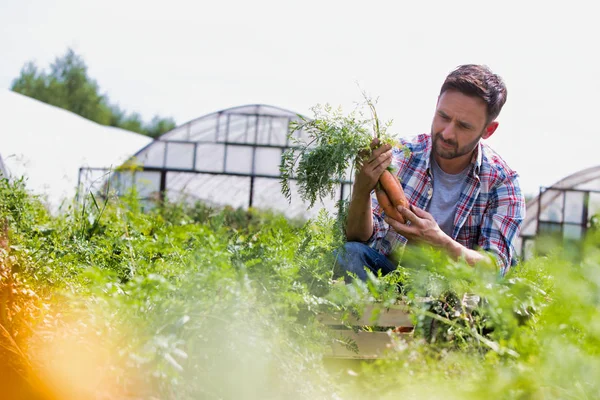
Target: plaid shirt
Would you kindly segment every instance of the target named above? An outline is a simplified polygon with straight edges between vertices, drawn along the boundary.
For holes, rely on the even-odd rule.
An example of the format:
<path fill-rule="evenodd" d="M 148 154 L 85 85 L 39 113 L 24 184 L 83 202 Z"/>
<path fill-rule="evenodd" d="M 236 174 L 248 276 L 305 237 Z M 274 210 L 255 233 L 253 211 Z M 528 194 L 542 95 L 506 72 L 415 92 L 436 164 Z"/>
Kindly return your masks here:
<path fill-rule="evenodd" d="M 513 242 L 518 236 L 525 214 L 525 201 L 518 184 L 517 175 L 488 145 L 480 143 L 473 156 L 470 169 L 467 175 L 466 182 L 457 204 L 452 235 L 452 239 L 470 249 L 483 249 L 495 255 L 500 271 L 503 275 L 517 262 Z M 397 173 L 409 202 L 423 210 L 427 209 L 433 193 L 432 177 L 430 169 L 430 159 L 432 147 L 431 134 L 421 134 L 411 140 L 401 139 L 400 143 L 410 149 L 410 155 L 406 157 L 404 151 L 398 148 L 393 148 L 392 165 L 397 167 Z M 389 255 L 393 249 L 406 243 L 407 239 L 395 232 L 383 219 L 383 212 L 379 206 L 373 191 L 372 197 L 374 233 L 367 243 L 384 255 Z"/>

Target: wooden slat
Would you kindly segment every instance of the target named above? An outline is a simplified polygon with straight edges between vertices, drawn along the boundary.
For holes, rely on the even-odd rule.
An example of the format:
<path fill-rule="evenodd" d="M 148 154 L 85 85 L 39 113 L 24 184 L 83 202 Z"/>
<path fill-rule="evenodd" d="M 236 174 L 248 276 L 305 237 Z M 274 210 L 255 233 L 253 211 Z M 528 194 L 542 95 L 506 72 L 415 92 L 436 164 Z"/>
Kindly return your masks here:
<path fill-rule="evenodd" d="M 336 339 L 331 344 L 331 352 L 326 355 L 327 357 L 361 359 L 375 359 L 380 357 L 393 348 L 392 343 L 392 339 L 387 332 L 368 332 L 364 331 L 354 332 L 350 330 L 332 330 L 333 337 Z M 358 348 L 358 354 L 344 344 L 351 340 Z M 413 337 L 409 334 L 400 334 L 392 333 L 391 335 L 408 339 Z"/>
<path fill-rule="evenodd" d="M 360 319 L 350 315 L 346 322 L 351 325 L 390 327 L 412 327 L 413 325 L 410 316 L 405 305 L 396 305 L 387 309 L 380 305 L 374 304 L 366 306 Z M 343 324 L 342 319 L 342 313 L 335 313 L 333 314 L 323 314 L 318 317 L 321 323 L 328 325 L 339 325 Z"/>

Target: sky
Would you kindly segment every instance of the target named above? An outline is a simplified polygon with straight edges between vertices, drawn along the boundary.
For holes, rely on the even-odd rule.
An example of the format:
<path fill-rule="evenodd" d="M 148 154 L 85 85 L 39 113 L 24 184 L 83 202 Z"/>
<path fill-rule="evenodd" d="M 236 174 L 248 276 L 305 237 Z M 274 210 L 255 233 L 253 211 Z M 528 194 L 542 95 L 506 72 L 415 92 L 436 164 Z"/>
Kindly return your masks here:
<path fill-rule="evenodd" d="M 598 165 L 600 72 L 598 2 L 573 0 L 568 2 L 538 1 L 368 1 L 248 1 L 28 0 L 0 0 L 0 88 L 9 88 L 25 62 L 32 61 L 44 68 L 71 47 L 86 60 L 90 73 L 111 100 L 130 112 L 137 111 L 148 121 L 153 115 L 171 116 L 180 124 L 217 110 L 245 104 L 269 104 L 311 116 L 310 107 L 324 102 L 350 110 L 361 98 L 361 88 L 378 100 L 377 107 L 380 118 L 394 121 L 390 132 L 406 137 L 429 131 L 439 89 L 446 75 L 458 65 L 468 63 L 486 64 L 505 79 L 509 98 L 499 118 L 499 130 L 487 141 L 519 174 L 523 192 L 531 194 L 580 169 Z"/>

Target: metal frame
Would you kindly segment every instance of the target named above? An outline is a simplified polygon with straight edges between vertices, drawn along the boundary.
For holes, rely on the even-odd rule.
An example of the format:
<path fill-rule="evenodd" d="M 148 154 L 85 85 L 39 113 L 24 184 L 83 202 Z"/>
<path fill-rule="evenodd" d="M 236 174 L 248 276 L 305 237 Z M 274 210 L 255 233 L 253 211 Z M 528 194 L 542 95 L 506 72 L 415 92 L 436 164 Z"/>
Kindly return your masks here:
<path fill-rule="evenodd" d="M 556 226 L 558 231 L 564 239 L 564 230 L 565 226 L 577 226 L 581 228 L 583 238 L 590 225 L 590 220 L 591 216 L 589 211 L 590 197 L 590 193 L 600 193 L 600 190 L 586 189 L 565 188 L 553 187 L 554 186 L 546 187 L 540 187 L 537 199 L 536 230 L 535 235 L 520 235 L 521 241 L 521 259 L 526 259 L 525 255 L 526 245 L 537 238 L 536 237 L 543 233 L 543 229 L 540 229 L 540 225 L 551 226 Z M 581 220 L 578 222 L 569 222 L 565 221 L 566 203 L 566 197 L 568 192 L 579 193 L 583 193 L 583 204 L 581 212 Z M 542 200 L 546 201 L 544 197 L 549 195 L 548 191 L 558 192 L 547 200 L 549 203 L 562 196 L 562 204 L 560 210 L 560 217 L 558 221 L 544 219 L 542 216 Z"/>
<path fill-rule="evenodd" d="M 588 229 L 590 221 L 589 208 L 589 203 L 590 193 L 600 193 L 598 190 L 587 190 L 570 188 L 540 187 L 538 200 L 536 235 L 540 235 L 540 223 L 544 224 L 560 226 L 560 232 L 563 233 L 565 225 L 581 227 L 583 234 Z M 542 206 L 543 194 L 551 190 L 559 193 L 549 200 L 551 202 L 559 196 L 562 196 L 562 204 L 560 212 L 560 221 L 546 220 L 541 218 L 542 210 Z M 579 193 L 583 193 L 583 206 L 581 214 L 581 220 L 578 222 L 565 222 L 566 198 L 568 192 Z"/>
<path fill-rule="evenodd" d="M 282 179 L 281 173 L 269 174 L 262 174 L 256 173 L 256 161 L 258 149 L 281 149 L 281 157 L 286 150 L 295 147 L 290 145 L 289 138 L 291 121 L 295 119 L 290 116 L 277 116 L 259 113 L 237 112 L 231 110 L 223 110 L 197 119 L 187 123 L 186 131 L 188 139 L 191 137 L 192 124 L 207 118 L 216 118 L 216 127 L 212 127 L 215 131 L 214 140 L 197 140 L 164 139 L 158 138 L 134 155 L 133 159 L 144 153 L 157 144 L 164 143 L 164 148 L 162 158 L 162 166 L 136 166 L 133 173 L 145 171 L 160 173 L 159 197 L 164 200 L 168 184 L 168 172 L 176 172 L 243 177 L 249 178 L 249 192 L 248 207 L 253 207 L 255 178 Z M 223 162 L 220 171 L 209 170 L 196 168 L 198 157 L 201 157 L 197 147 L 205 144 L 218 145 L 223 145 Z M 184 144 L 193 145 L 192 163 L 191 168 L 179 168 L 167 167 L 167 158 L 169 150 L 169 144 Z M 227 161 L 231 147 L 251 147 L 251 161 L 250 172 L 235 172 L 227 171 Z M 231 116 L 246 117 L 245 127 L 240 137 L 241 143 L 231 139 Z M 287 127 L 284 145 L 274 144 L 273 123 L 275 118 L 285 121 Z M 268 130 L 265 143 L 258 143 L 261 118 L 268 118 Z M 87 171 L 103 171 L 109 173 L 111 169 L 103 168 L 84 167 L 79 170 L 78 188 L 82 184 L 83 174 Z M 353 180 L 340 180 L 340 200 L 344 199 L 345 191 L 344 184 L 351 184 Z M 221 117 L 226 113 L 226 126 L 224 132 L 224 138 L 219 137 L 221 126 Z M 248 137 L 250 133 L 250 128 L 254 128 L 253 142 L 248 143 Z M 210 134 L 210 129 L 205 131 Z M 250 121 L 253 116 L 254 121 Z M 276 107 L 272 108 L 282 110 Z"/>
<path fill-rule="evenodd" d="M 164 201 L 166 194 L 168 181 L 167 174 L 170 172 L 180 172 L 200 174 L 245 177 L 249 178 L 249 184 L 250 188 L 249 192 L 248 207 L 253 207 L 255 178 L 277 179 L 281 179 L 281 176 L 277 176 L 261 174 L 226 172 L 221 172 L 198 170 L 193 170 L 173 168 L 168 168 L 146 167 L 141 166 L 132 171 L 135 180 L 135 174 L 138 172 L 159 172 L 160 174 L 159 196 L 161 201 Z M 82 181 L 82 175 L 89 171 L 101 171 L 107 174 L 113 172 L 113 174 L 120 172 L 109 168 L 93 167 L 79 167 L 78 187 L 81 187 Z M 339 181 L 340 187 L 340 200 L 343 200 L 345 195 L 345 184 L 352 184 L 352 181 L 347 180 Z M 143 197 L 142 200 L 149 200 L 150 198 Z M 292 176 L 291 180 L 296 180 Z"/>
<path fill-rule="evenodd" d="M 535 236 L 529 235 L 520 235 L 521 243 L 520 259 L 525 261 L 526 257 L 526 245 L 530 242 L 535 241 Z"/>

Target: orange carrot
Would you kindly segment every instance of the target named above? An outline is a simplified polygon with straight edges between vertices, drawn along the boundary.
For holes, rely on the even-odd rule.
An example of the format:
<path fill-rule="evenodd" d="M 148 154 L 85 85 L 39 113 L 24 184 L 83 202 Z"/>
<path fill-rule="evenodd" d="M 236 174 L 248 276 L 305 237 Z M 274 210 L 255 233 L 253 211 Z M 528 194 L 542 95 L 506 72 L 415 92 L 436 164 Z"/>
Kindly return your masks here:
<path fill-rule="evenodd" d="M 382 174 L 379 180 L 380 184 L 385 191 L 391 202 L 393 207 L 396 208 L 399 206 L 408 207 L 409 203 L 405 195 L 401 185 L 397 178 L 388 170 L 385 170 Z"/>
<path fill-rule="evenodd" d="M 388 196 L 381 186 L 382 185 L 378 185 L 376 192 L 376 197 L 378 201 L 379 205 L 386 215 L 402 223 L 405 222 L 404 218 L 393 205 Z"/>

